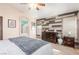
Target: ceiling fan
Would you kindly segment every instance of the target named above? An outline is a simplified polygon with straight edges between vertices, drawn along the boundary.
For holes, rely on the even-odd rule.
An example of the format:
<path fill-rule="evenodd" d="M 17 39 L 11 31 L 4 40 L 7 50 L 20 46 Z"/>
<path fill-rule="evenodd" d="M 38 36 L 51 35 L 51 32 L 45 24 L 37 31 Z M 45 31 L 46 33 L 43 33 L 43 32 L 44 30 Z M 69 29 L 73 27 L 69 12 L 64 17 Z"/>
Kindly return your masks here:
<path fill-rule="evenodd" d="M 39 10 L 44 7 L 45 7 L 45 3 L 33 3 L 35 4 L 30 4 L 30 9 L 34 9 Z"/>
<path fill-rule="evenodd" d="M 34 9 L 39 10 L 44 7 L 45 7 L 45 3 L 19 3 L 24 6 L 27 5 L 29 5 L 29 9 Z"/>
<path fill-rule="evenodd" d="M 43 7 L 45 7 L 45 3 L 37 3 L 36 10 L 39 10 Z"/>

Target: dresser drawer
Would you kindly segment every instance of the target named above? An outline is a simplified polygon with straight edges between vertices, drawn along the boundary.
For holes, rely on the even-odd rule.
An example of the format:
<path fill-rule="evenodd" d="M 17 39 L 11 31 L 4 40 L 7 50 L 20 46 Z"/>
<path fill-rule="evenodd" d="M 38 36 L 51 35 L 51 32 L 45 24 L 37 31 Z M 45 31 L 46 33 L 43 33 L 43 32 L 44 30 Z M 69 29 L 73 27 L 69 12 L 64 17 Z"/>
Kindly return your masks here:
<path fill-rule="evenodd" d="M 64 37 L 63 40 L 63 44 L 67 46 L 74 47 L 74 38 L 72 37 Z"/>
<path fill-rule="evenodd" d="M 64 44 L 72 45 L 71 44 L 73 45 L 75 43 L 71 42 L 64 42 Z"/>

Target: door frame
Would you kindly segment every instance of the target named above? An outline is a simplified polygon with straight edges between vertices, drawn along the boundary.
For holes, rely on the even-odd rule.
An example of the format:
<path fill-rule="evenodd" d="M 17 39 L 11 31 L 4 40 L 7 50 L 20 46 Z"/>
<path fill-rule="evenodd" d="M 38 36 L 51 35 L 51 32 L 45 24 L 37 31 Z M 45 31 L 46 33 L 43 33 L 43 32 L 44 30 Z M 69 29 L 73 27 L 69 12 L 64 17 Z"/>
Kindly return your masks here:
<path fill-rule="evenodd" d="M 3 16 L 0 16 L 1 20 L 0 24 L 1 22 L 1 39 L 0 40 L 3 40 Z"/>

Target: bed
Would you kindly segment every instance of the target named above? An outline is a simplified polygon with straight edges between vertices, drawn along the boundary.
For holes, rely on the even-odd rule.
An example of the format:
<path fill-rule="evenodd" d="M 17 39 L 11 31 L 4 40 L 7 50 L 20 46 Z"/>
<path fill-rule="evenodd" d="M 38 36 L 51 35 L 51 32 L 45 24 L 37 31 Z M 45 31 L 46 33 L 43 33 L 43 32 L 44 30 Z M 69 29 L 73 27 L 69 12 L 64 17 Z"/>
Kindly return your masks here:
<path fill-rule="evenodd" d="M 53 47 L 51 43 L 41 40 L 33 39 L 34 38 L 22 37 L 17 37 L 15 38 L 9 38 L 8 40 L 4 40 L 0 41 L 0 55 L 53 55 Z"/>

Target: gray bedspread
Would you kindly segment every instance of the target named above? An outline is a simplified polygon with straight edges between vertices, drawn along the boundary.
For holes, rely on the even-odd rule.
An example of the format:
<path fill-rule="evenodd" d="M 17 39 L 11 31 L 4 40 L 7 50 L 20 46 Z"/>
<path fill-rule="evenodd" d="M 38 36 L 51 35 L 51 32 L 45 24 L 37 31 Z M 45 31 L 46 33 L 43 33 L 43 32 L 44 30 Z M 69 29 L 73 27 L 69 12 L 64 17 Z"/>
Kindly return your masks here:
<path fill-rule="evenodd" d="M 37 40 L 32 38 L 24 37 L 17 37 L 15 38 L 10 38 L 9 40 L 15 44 L 24 52 L 25 52 L 26 55 L 30 55 L 31 54 L 41 47 L 49 43 L 50 42 L 48 42 L 41 40 Z"/>

